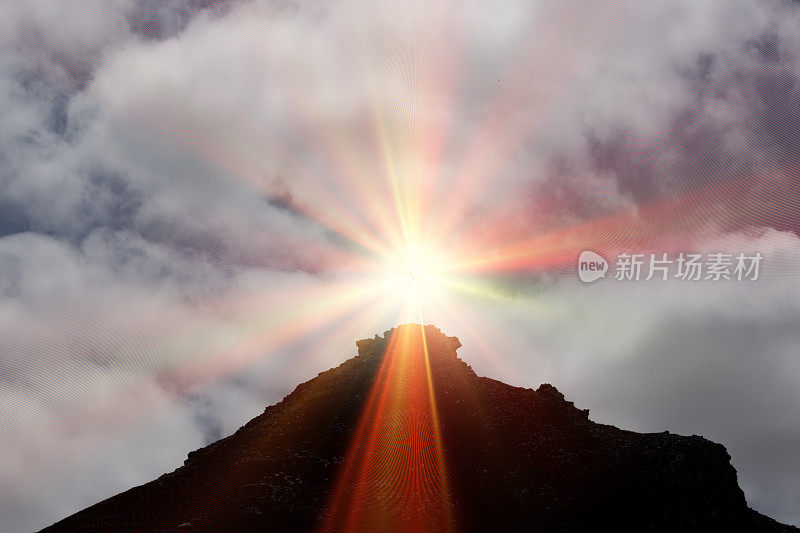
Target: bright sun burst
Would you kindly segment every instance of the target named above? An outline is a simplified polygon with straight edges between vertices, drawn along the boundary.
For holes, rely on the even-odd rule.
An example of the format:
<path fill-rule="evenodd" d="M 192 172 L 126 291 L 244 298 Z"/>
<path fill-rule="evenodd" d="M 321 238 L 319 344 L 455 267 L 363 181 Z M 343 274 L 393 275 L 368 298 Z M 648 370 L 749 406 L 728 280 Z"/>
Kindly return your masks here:
<path fill-rule="evenodd" d="M 452 273 L 453 265 L 444 252 L 429 246 L 417 246 L 408 247 L 382 264 L 383 274 L 387 282 L 392 288 L 392 299 L 401 303 L 401 313 L 409 319 L 417 320 L 423 317 L 426 310 L 430 312 L 433 308 L 443 305 L 447 294 L 447 284 Z"/>
<path fill-rule="evenodd" d="M 503 278 L 563 266 L 574 250 L 595 249 L 607 226 L 622 227 L 637 221 L 637 211 L 578 225 L 532 233 L 530 216 L 547 212 L 547 198 L 521 197 L 519 189 L 504 175 L 506 158 L 529 134 L 513 112 L 527 80 L 536 78 L 536 64 L 525 64 L 502 84 L 486 103 L 486 109 L 470 131 L 457 131 L 459 70 L 441 67 L 459 64 L 458 47 L 417 50 L 392 65 L 375 64 L 367 53 L 352 76 L 364 82 L 357 121 L 334 114 L 318 117 L 302 90 L 287 92 L 288 114 L 297 120 L 297 133 L 286 139 L 254 122 L 251 136 L 228 138 L 220 151 L 205 151 L 209 139 L 186 139 L 187 146 L 213 161 L 225 172 L 315 230 L 299 240 L 273 234 L 277 251 L 285 238 L 287 248 L 298 252 L 301 276 L 287 276 L 284 284 L 266 282 L 237 301 L 213 302 L 227 316 L 238 310 L 241 320 L 224 322 L 230 338 L 243 339 L 232 346 L 208 347 L 212 357 L 195 373 L 202 375 L 223 372 L 247 358 L 282 348 L 319 330 L 330 338 L 352 338 L 352 331 L 369 331 L 391 322 L 449 323 L 463 325 L 463 335 L 480 330 L 469 315 L 474 307 L 510 297 Z M 271 250 L 256 249 L 251 256 L 232 258 L 259 267 L 273 264 L 283 277 L 281 257 L 273 257 Z M 270 55 L 263 60 L 291 82 L 302 79 L 302 65 L 292 62 L 287 70 Z M 170 135 L 175 126 L 161 114 L 150 114 L 153 127 Z M 411 98 L 380 98 L 380 89 L 391 85 L 393 95 L 415 95 Z"/>

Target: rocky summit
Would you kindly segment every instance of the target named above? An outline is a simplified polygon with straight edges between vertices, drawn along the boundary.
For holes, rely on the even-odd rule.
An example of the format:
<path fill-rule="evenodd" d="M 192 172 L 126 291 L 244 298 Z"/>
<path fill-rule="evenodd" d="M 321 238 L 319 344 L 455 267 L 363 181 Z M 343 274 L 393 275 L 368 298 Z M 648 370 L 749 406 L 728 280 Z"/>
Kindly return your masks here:
<path fill-rule="evenodd" d="M 408 324 L 356 343 L 359 355 L 305 383 L 230 436 L 189 454 L 183 467 L 85 509 L 44 531 L 676 531 L 731 532 L 742 531 L 797 531 L 749 509 L 725 448 L 700 436 L 683 436 L 667 433 L 641 434 L 590 421 L 588 410 L 576 408 L 553 386 L 545 383 L 536 390 L 515 387 L 478 375 L 455 354 L 461 343 L 432 326 Z"/>

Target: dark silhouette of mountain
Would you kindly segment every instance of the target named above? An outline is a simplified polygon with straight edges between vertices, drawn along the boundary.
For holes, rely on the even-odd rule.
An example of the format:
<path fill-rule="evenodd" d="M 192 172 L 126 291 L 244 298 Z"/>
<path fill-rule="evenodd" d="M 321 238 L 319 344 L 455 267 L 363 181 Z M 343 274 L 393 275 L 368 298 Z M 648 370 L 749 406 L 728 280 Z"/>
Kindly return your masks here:
<path fill-rule="evenodd" d="M 578 409 L 549 383 L 535 390 L 520 388 L 479 376 L 455 354 L 460 342 L 432 326 L 404 325 L 375 338 L 357 341 L 359 355 L 307 382 L 227 438 L 190 453 L 183 466 L 151 482 L 129 490 L 68 517 L 44 531 L 677 531 L 797 531 L 749 509 L 725 448 L 702 437 L 636 433 L 589 421 L 587 410 Z"/>

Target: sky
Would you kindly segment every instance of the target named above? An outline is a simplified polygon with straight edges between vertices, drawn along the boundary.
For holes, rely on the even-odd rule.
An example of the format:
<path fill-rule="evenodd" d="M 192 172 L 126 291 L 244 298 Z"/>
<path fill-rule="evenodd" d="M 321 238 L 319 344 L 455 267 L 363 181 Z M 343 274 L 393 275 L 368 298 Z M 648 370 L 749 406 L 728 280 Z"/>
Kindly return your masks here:
<path fill-rule="evenodd" d="M 408 321 L 432 323 L 463 342 L 459 354 L 480 374 L 528 388 L 551 382 L 596 421 L 638 431 L 699 434 L 727 446 L 750 506 L 781 521 L 800 525 L 800 352 L 800 130 L 800 3 L 788 0 L 550 2 L 526 0 L 393 2 L 360 0 L 279 2 L 191 0 L 0 1 L 0 491 L 0 530 L 29 532 L 181 465 L 188 452 L 229 434 L 304 381 L 356 354 L 354 341 Z M 606 278 L 584 284 L 577 275 L 577 254 L 590 249 L 610 261 L 622 254 L 762 254 L 758 280 L 616 280 L 612 264 Z"/>

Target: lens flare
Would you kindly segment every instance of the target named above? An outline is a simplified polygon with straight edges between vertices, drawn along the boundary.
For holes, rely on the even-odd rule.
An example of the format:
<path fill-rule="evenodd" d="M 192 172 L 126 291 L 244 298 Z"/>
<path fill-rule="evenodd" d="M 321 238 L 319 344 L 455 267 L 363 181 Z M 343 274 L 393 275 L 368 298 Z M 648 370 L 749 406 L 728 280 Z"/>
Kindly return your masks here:
<path fill-rule="evenodd" d="M 561 274 L 581 250 L 594 250 L 609 256 L 622 246 L 630 253 L 654 245 L 666 252 L 684 244 L 674 236 L 699 235 L 723 211 L 733 224 L 753 217 L 741 194 L 749 188 L 738 180 L 717 189 L 706 187 L 644 206 L 584 208 L 595 215 L 568 219 L 560 211 L 571 191 L 533 187 L 549 176 L 526 176 L 525 187 L 507 175 L 515 147 L 536 141 L 534 130 L 559 90 L 543 90 L 531 80 L 549 80 L 555 57 L 565 76 L 558 77 L 559 87 L 581 63 L 580 49 L 591 48 L 616 17 L 582 8 L 576 13 L 546 10 L 521 45 L 521 54 L 485 106 L 475 127 L 456 132 L 471 107 L 460 106 L 463 56 L 459 41 L 458 13 L 447 13 L 440 46 L 398 42 L 380 66 L 368 52 L 352 71 L 360 91 L 352 97 L 357 112 L 323 114 L 301 64 L 267 52 L 260 59 L 276 83 L 291 87 L 282 110 L 292 121 L 291 135 L 279 136 L 267 121 L 258 121 L 247 108 L 231 118 L 233 134 L 220 140 L 218 132 L 189 127 L 197 118 L 180 108 L 171 113 L 135 112 L 149 127 L 210 161 L 238 187 L 254 194 L 310 232 L 302 242 L 285 235 L 270 235 L 263 247 L 253 241 L 255 251 L 221 247 L 210 255 L 225 266 L 248 267 L 243 289 L 195 303 L 209 320 L 186 341 L 179 337 L 159 373 L 161 381 L 178 388 L 221 378 L 256 359 L 291 351 L 295 368 L 303 368 L 306 357 L 339 357 L 332 343 L 374 331 L 378 324 L 457 322 L 464 337 L 502 365 L 502 356 L 492 351 L 491 335 L 474 309 L 514 298 L 514 279 Z M 371 514 L 357 506 L 407 505 L 410 513 L 449 513 L 448 483 L 429 368 L 425 333 L 423 328 L 392 338 L 364 411 L 331 508 L 332 530 L 384 530 L 386 517 L 381 511 Z M 581 35 L 584 46 L 560 50 L 562 35 Z M 268 50 L 271 36 L 258 34 L 252 37 Z M 302 256 L 305 260 L 272 260 L 280 254 Z M 153 316 L 151 321 L 169 325 L 171 316 Z M 409 379 L 416 385 L 407 389 L 399 385 Z M 326 368 L 336 360 L 330 359 L 315 366 Z M 166 311 L 180 317 L 183 308 Z"/>
<path fill-rule="evenodd" d="M 370 531 L 449 532 L 454 530 L 450 490 L 430 363 L 430 355 L 424 326 L 410 324 L 394 329 L 382 357 L 382 361 L 340 472 L 320 530 L 350 532 Z"/>

